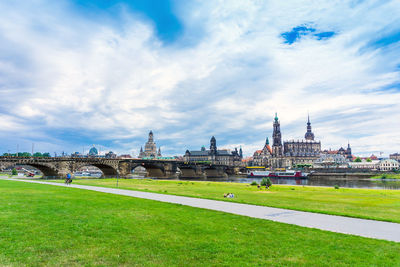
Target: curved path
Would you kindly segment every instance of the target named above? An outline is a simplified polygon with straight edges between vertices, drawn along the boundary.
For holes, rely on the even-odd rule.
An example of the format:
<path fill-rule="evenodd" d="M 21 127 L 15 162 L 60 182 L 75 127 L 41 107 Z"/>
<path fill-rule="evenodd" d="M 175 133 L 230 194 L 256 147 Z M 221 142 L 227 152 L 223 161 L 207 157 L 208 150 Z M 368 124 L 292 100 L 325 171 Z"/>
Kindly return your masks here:
<path fill-rule="evenodd" d="M 121 195 L 183 205 L 200 208 L 225 212 L 239 215 L 291 224 L 300 226 L 359 236 L 386 240 L 400 242 L 400 224 L 380 221 L 362 219 L 315 213 L 298 211 L 245 204 L 180 196 L 153 193 L 129 190 L 80 185 L 67 185 L 60 183 L 47 182 L 30 180 L 25 180 L 5 179 L 8 180 L 44 184 L 89 190 L 94 191 Z"/>

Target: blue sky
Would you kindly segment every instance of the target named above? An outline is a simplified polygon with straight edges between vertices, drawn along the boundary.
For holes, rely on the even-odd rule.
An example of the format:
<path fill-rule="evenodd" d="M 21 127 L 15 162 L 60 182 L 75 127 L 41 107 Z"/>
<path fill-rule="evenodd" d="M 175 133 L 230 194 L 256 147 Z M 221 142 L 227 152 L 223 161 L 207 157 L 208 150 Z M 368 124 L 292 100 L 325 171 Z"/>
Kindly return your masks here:
<path fill-rule="evenodd" d="M 46 0 L 26 1 L 5 0 L 0 2 L 0 97 L 0 152 L 15 151 L 18 145 L 21 150 L 30 151 L 33 142 L 36 150 L 61 153 L 88 150 L 93 143 L 103 151 L 137 154 L 146 140 L 149 130 L 153 130 L 156 141 L 165 155 L 182 155 L 186 149 L 199 149 L 202 145 L 209 146 L 210 136 L 215 135 L 219 147 L 232 149 L 241 146 L 247 156 L 262 147 L 266 137 L 271 136 L 274 113 L 278 111 L 284 140 L 304 138 L 308 111 L 316 138 L 321 141 L 324 149 L 336 149 L 350 142 L 355 154 L 364 155 L 400 152 L 400 1 L 320 1 L 317 7 L 314 1 L 299 1 L 288 3 L 277 1 L 117 1 Z"/>

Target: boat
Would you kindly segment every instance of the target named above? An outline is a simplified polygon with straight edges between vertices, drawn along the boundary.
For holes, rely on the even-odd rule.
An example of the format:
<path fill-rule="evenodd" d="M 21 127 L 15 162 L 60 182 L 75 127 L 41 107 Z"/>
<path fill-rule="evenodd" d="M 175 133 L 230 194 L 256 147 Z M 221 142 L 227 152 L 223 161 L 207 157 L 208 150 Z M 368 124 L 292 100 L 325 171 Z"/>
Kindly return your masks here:
<path fill-rule="evenodd" d="M 276 171 L 278 172 L 270 171 L 249 171 L 248 174 L 248 178 L 259 177 L 279 178 L 291 178 L 302 179 L 307 178 L 308 174 L 301 171 L 292 171 L 286 170 L 288 171 Z"/>

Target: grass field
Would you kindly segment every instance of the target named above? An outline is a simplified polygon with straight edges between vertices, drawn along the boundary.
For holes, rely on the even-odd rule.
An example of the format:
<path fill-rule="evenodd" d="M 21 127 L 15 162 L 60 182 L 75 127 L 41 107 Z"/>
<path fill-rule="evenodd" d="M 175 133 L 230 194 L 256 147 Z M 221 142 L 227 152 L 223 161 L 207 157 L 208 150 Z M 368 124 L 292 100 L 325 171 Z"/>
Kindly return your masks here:
<path fill-rule="evenodd" d="M 391 173 L 393 174 L 383 174 L 376 176 L 371 177 L 371 179 L 400 179 L 400 174 L 395 174 Z"/>
<path fill-rule="evenodd" d="M 279 223 L 172 204 L 76 189 L 11 181 L 0 180 L 0 266 L 94 266 L 228 266 L 400 266 L 400 244 L 396 243 L 328 232 Z"/>
<path fill-rule="evenodd" d="M 400 191 L 394 190 L 356 189 L 342 188 L 338 189 L 323 187 L 317 187 L 274 185 L 268 190 L 265 189 L 261 190 L 254 186 L 238 183 L 186 181 L 169 180 L 131 179 L 119 179 L 119 188 L 145 191 L 213 199 L 260 205 L 306 211 L 378 220 L 396 222 L 400 223 Z M 95 179 L 83 180 L 74 180 L 74 183 L 79 184 L 92 185 L 110 187 L 116 187 L 116 179 Z M 235 193 L 235 199 L 227 199 L 223 197 L 223 193 Z"/>

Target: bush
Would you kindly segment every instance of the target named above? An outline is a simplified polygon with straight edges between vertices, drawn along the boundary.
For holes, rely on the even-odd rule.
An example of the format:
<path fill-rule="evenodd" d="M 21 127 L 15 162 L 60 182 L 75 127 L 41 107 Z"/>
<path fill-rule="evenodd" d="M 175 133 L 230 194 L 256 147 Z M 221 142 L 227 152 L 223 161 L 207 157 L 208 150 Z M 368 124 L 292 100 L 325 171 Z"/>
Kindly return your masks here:
<path fill-rule="evenodd" d="M 335 189 L 339 189 L 339 186 L 337 185 L 334 186 Z"/>
<path fill-rule="evenodd" d="M 271 180 L 269 179 L 271 178 L 263 178 L 260 184 L 262 186 L 266 186 L 270 187 L 272 184 Z"/>
<path fill-rule="evenodd" d="M 255 181 L 254 181 L 249 185 L 256 186 L 259 184 Z"/>
<path fill-rule="evenodd" d="M 12 171 L 12 175 L 18 175 L 18 173 L 16 169 L 17 168 L 13 168 Z"/>
<path fill-rule="evenodd" d="M 386 179 L 387 177 L 386 173 L 385 175 L 384 173 L 382 176 L 381 174 L 381 179 Z"/>
<path fill-rule="evenodd" d="M 267 181 L 266 178 L 263 178 L 260 184 L 262 186 L 266 186 L 267 185 Z"/>
<path fill-rule="evenodd" d="M 266 184 L 269 188 L 270 187 L 272 186 L 272 182 L 271 182 L 270 178 L 267 178 Z"/>

